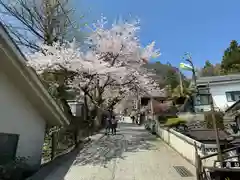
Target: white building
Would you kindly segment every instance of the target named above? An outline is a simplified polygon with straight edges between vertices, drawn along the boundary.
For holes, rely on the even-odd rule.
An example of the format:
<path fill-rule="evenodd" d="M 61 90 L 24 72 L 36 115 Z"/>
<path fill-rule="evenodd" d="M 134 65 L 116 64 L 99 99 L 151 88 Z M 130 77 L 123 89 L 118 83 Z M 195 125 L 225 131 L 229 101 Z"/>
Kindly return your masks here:
<path fill-rule="evenodd" d="M 25 157 L 28 159 L 28 163 L 33 169 L 37 169 L 40 165 L 46 125 L 51 126 L 62 126 L 70 123 L 63 112 L 51 97 L 38 78 L 38 77 L 33 70 L 26 66 L 26 59 L 12 40 L 2 24 L 0 24 L 0 53 L 1 57 L 0 66 L 0 122 L 0 163 L 3 164 L 17 157 Z"/>
<path fill-rule="evenodd" d="M 210 102 L 210 94 L 212 95 L 213 99 L 214 106 L 216 110 L 220 110 L 224 111 L 228 107 L 232 105 L 237 101 L 240 100 L 240 74 L 236 74 L 234 75 L 218 76 L 206 77 L 202 77 L 198 79 L 197 80 L 197 85 L 199 92 L 199 94 L 195 97 L 194 104 L 196 113 L 197 112 L 205 111 L 209 111 L 211 109 Z"/>

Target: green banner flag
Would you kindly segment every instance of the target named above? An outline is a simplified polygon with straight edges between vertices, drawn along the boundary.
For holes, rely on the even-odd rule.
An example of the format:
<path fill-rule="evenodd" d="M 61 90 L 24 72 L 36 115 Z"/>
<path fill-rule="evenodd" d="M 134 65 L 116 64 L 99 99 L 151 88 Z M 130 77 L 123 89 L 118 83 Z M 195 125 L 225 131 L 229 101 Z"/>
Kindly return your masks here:
<path fill-rule="evenodd" d="M 187 71 L 192 71 L 192 66 L 188 64 L 182 63 L 180 63 L 180 68 Z"/>

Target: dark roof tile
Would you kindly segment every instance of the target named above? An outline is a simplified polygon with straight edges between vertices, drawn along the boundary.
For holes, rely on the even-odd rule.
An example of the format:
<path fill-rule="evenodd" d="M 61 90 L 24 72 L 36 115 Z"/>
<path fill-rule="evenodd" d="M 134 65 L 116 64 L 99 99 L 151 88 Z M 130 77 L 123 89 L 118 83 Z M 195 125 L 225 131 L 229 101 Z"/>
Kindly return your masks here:
<path fill-rule="evenodd" d="M 205 77 L 201 77 L 197 79 L 197 83 L 198 85 L 210 83 L 215 83 L 227 81 L 235 81 L 240 80 L 240 74 L 231 74 L 233 75 L 219 76 L 213 76 Z"/>
<path fill-rule="evenodd" d="M 195 130 L 191 130 L 186 133 L 189 136 L 194 139 L 202 141 L 211 140 L 216 140 L 215 131 L 211 129 L 193 129 Z M 226 140 L 228 137 L 227 133 L 221 130 L 220 132 L 219 130 L 219 139 L 222 140 Z"/>

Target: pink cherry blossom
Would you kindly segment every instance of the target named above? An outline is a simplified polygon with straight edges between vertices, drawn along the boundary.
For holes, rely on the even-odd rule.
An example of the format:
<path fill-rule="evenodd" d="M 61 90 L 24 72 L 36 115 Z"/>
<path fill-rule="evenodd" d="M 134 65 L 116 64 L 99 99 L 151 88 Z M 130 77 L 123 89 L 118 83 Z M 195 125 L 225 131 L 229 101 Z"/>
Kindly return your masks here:
<path fill-rule="evenodd" d="M 57 42 L 50 46 L 43 44 L 41 45 L 42 51 L 27 55 L 29 60 L 27 64 L 35 69 L 37 73 L 41 74 L 45 70 L 56 70 L 63 69 L 67 71 L 72 71 L 76 73 L 76 75 L 74 79 L 68 82 L 69 87 L 81 91 L 86 87 L 90 90 L 101 87 L 105 91 L 100 95 L 104 98 L 109 100 L 118 98 L 123 99 L 129 96 L 136 94 L 136 88 L 141 94 L 149 93 L 153 90 L 159 89 L 157 85 L 151 78 L 152 74 L 142 67 L 142 65 L 148 62 L 152 58 L 158 57 L 160 54 L 159 50 L 154 50 L 155 42 L 151 42 L 148 46 L 144 47 L 141 46 L 138 34 L 140 28 L 139 21 L 120 23 L 115 23 L 109 28 L 104 27 L 107 23 L 106 18 L 103 17 L 89 28 L 93 31 L 87 39 L 82 49 L 77 45 L 75 41 L 61 43 Z M 82 92 L 78 95 L 81 96 Z"/>

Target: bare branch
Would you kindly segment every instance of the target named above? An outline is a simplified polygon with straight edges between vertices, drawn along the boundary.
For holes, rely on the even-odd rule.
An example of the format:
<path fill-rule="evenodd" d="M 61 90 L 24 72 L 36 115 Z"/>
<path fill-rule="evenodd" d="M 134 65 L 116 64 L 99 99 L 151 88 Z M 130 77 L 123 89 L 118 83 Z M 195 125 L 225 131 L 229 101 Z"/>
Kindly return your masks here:
<path fill-rule="evenodd" d="M 59 0 L 55 1 L 47 0 L 0 0 L 0 5 L 2 6 L 1 13 L 4 17 L 8 17 L 7 19 L 11 18 L 14 21 L 10 22 L 6 19 L 5 23 L 14 39 L 19 44 L 23 46 L 34 50 L 38 50 L 40 49 L 37 43 L 40 41 L 41 42 L 51 45 L 55 41 L 62 40 L 66 33 L 68 33 L 70 26 L 73 27 L 72 23 L 69 18 L 69 14 L 72 14 L 72 9 L 66 8 L 68 4 L 68 0 Z M 5 20 L 3 17 L 3 22 Z M 20 24 L 16 25 L 13 24 Z"/>

